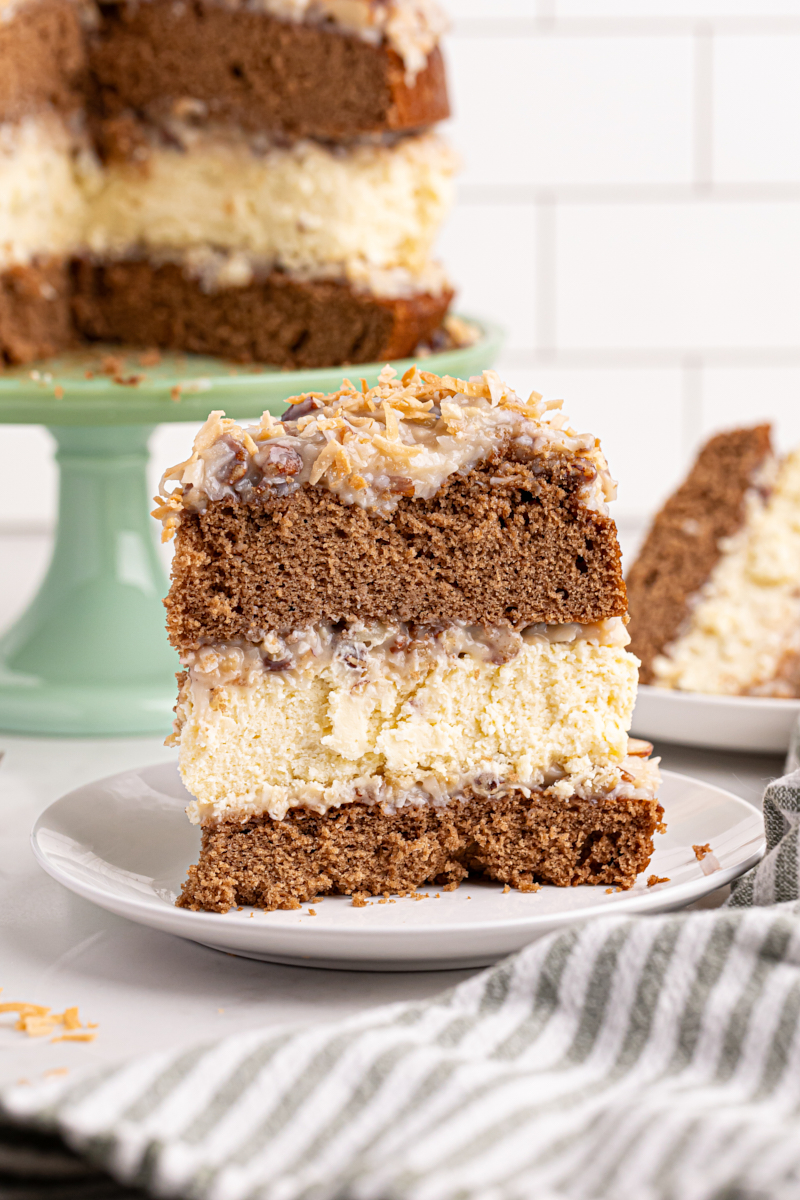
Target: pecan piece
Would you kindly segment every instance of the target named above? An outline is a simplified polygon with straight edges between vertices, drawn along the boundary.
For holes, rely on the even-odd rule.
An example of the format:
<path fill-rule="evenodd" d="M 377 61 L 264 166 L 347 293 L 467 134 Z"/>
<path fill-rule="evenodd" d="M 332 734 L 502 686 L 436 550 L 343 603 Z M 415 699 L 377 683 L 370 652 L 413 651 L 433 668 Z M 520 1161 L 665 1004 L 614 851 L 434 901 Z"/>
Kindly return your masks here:
<path fill-rule="evenodd" d="M 233 485 L 243 478 L 247 472 L 248 466 L 246 453 L 243 446 L 229 434 L 225 434 L 220 440 L 233 454 L 222 467 L 215 471 L 219 483 L 223 485 Z"/>
<path fill-rule="evenodd" d="M 292 448 L 279 444 L 269 446 L 259 454 L 259 462 L 264 478 L 275 480 L 290 478 L 296 475 L 302 470 L 303 462 L 301 455 Z"/>
<path fill-rule="evenodd" d="M 410 497 L 414 497 L 415 491 L 413 481 L 409 478 L 401 476 L 389 476 L 389 486 L 388 491 L 393 494 Z"/>

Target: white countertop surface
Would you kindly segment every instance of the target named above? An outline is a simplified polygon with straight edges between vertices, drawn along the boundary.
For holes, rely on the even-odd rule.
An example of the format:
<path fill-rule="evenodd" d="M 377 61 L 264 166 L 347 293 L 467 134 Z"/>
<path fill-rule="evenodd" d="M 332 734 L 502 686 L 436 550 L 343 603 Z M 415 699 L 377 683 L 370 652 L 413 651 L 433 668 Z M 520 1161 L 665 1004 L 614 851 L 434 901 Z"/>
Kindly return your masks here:
<path fill-rule="evenodd" d="M 423 999 L 466 978 L 471 971 L 456 971 L 376 974 L 289 967 L 241 959 L 152 931 L 102 911 L 64 889 L 39 869 L 30 850 L 29 832 L 37 816 L 53 800 L 82 784 L 126 769 L 175 757 L 154 738 L 114 739 L 42 739 L 0 735 L 0 953 L 0 1002 L 21 1001 L 47 1005 L 56 1011 L 78 1004 L 82 1019 L 99 1023 L 93 1044 L 52 1044 L 48 1037 L 32 1039 L 14 1030 L 12 1017 L 0 1016 L 0 1083 L 41 1078 L 45 1071 L 102 1064 L 140 1053 L 262 1025 L 312 1023 L 391 1001 Z M 781 759 L 659 746 L 665 767 L 703 778 L 759 805 L 765 783 L 781 771 Z M 41 536 L 0 535 L 0 578 L 11 582 L 0 594 L 0 627 L 4 627 L 27 600 L 47 557 L 47 540 Z M 721 903 L 727 888 L 704 903 Z"/>

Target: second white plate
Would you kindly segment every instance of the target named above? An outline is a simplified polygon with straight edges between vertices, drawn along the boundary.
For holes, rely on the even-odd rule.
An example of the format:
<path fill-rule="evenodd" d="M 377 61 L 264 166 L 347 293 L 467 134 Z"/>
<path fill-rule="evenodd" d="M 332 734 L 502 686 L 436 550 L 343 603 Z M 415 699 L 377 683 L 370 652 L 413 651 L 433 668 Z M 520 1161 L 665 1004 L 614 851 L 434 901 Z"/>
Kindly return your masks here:
<path fill-rule="evenodd" d="M 787 751 L 795 725 L 800 717 L 800 700 L 785 700 L 766 697 L 720 696 L 683 692 L 640 685 L 632 725 L 632 734 L 654 742 L 667 741 L 679 744 L 719 749 L 783 754 Z"/>
<path fill-rule="evenodd" d="M 451 894 L 431 886 L 420 889 L 423 897 L 355 908 L 347 897 L 330 896 L 300 910 L 271 912 L 248 909 L 221 914 L 188 912 L 173 905 L 188 866 L 197 860 L 200 837 L 183 812 L 190 799 L 173 764 L 164 764 L 116 775 L 78 789 L 51 805 L 38 819 L 32 835 L 34 853 L 45 870 L 73 892 L 122 917 L 233 954 L 289 964 L 376 971 L 454 968 L 487 965 L 549 932 L 581 919 L 612 913 L 651 913 L 680 908 L 731 881 L 758 861 L 764 849 L 762 816 L 744 801 L 712 785 L 665 771 L 661 796 L 668 832 L 656 837 L 656 850 L 649 869 L 628 892 L 607 891 L 604 887 L 543 888 L 537 893 L 504 892 L 497 883 L 473 878 Z M 720 868 L 706 875 L 691 848 L 709 842 Z M 668 877 L 668 882 L 648 888 L 648 875 Z"/>

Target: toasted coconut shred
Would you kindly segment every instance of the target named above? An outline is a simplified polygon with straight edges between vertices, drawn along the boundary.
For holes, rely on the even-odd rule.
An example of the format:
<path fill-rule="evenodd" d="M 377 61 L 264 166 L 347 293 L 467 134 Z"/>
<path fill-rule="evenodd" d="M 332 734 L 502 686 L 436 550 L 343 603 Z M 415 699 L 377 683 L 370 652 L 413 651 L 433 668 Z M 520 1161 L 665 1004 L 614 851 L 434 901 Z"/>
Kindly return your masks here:
<path fill-rule="evenodd" d="M 16 1014 L 17 1020 L 14 1025 L 14 1029 L 34 1038 L 57 1034 L 50 1039 L 52 1043 L 59 1042 L 92 1042 L 96 1036 L 96 1025 L 92 1023 L 83 1024 L 79 1016 L 78 1006 L 69 1007 L 60 1013 L 53 1013 L 49 1007 L 25 1002 L 7 1002 L 0 1005 L 0 1014 Z M 56 1034 L 62 1028 L 65 1032 Z"/>
<path fill-rule="evenodd" d="M 258 424 L 242 427 L 215 410 L 195 438 L 192 456 L 163 474 L 153 515 L 162 521 L 164 541 L 173 536 L 183 511 L 202 512 L 210 501 L 230 500 L 245 502 L 273 496 L 287 496 L 304 485 L 329 488 L 345 503 L 359 504 L 389 518 L 402 497 L 431 498 L 451 474 L 467 474 L 477 463 L 489 460 L 504 446 L 510 450 L 492 482 L 497 488 L 515 485 L 514 461 L 529 464 L 548 456 L 565 455 L 582 463 L 585 481 L 579 494 L 586 507 L 603 512 L 617 491 L 598 441 L 592 435 L 575 433 L 561 410 L 561 400 L 545 400 L 535 391 L 525 402 L 491 370 L 465 381 L 410 368 L 399 380 L 393 367 L 385 366 L 375 388 L 357 387 L 347 378 L 335 394 L 307 393 L 288 399 L 289 410 L 280 421 L 265 412 Z"/>

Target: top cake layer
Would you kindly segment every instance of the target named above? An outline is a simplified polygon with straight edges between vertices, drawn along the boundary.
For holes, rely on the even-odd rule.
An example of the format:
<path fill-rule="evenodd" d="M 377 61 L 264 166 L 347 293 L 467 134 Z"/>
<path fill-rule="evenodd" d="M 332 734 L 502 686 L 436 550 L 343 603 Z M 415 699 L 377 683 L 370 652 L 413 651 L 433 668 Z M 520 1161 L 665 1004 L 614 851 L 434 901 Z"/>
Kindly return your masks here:
<path fill-rule="evenodd" d="M 557 402 L 545 402 L 536 392 L 525 402 L 490 372 L 466 382 L 411 369 L 401 380 L 386 367 L 376 388 L 360 391 L 348 383 L 337 394 L 295 397 L 290 415 L 279 422 L 266 413 L 259 424 L 244 429 L 214 413 L 198 436 L 191 458 L 166 474 L 158 510 L 168 536 L 177 528 L 178 536 L 168 608 L 171 638 L 181 650 L 209 640 L 248 638 L 265 629 L 286 630 L 320 622 L 371 620 L 429 625 L 456 622 L 524 628 L 532 624 L 590 623 L 625 614 L 626 600 L 615 528 L 605 509 L 614 487 L 597 440 L 570 429 Z"/>
<path fill-rule="evenodd" d="M 247 132 L 343 141 L 378 134 L 406 132 L 431 126 L 449 115 L 444 65 L 437 43 L 445 22 L 430 0 L 394 0 L 389 5 L 368 0 L 262 0 L 247 4 L 197 0 L 191 4 L 173 4 L 163 0 L 93 4 L 85 0 L 18 0 L 4 6 L 0 23 L 0 122 L 54 105 L 63 112 L 86 107 L 99 145 L 117 154 L 140 143 L 135 127 L 160 126 L 178 117 L 227 124 Z"/>
<path fill-rule="evenodd" d="M 70 115 L 83 105 L 86 80 L 85 7 L 76 0 L 26 0 L 21 5 L 15 0 L 0 0 L 0 124 L 18 119 L 48 107 Z"/>

